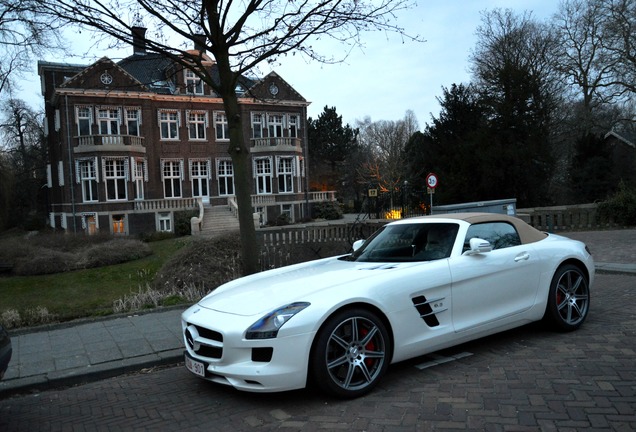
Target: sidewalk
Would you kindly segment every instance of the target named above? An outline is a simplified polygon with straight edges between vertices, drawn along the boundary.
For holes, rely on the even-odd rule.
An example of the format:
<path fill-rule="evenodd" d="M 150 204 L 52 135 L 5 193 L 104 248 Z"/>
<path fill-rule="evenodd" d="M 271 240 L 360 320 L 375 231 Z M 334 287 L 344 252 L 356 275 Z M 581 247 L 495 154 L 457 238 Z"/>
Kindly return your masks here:
<path fill-rule="evenodd" d="M 177 364 L 183 360 L 183 341 L 181 332 L 180 315 L 186 307 L 159 310 L 136 315 L 106 318 L 97 320 L 82 321 L 11 332 L 13 355 L 5 378 L 0 383 L 0 400 L 13 394 L 71 385 L 102 379 L 155 366 Z M 598 272 L 625 273 L 636 274 L 636 230 L 577 232 L 561 234 L 574 239 L 585 241 L 592 251 Z"/>
<path fill-rule="evenodd" d="M 155 366 L 179 363 L 183 358 L 183 341 L 181 333 L 180 315 L 186 308 L 182 307 L 177 309 L 161 310 L 150 313 L 41 327 L 30 333 L 11 332 L 13 355 L 4 379 L 0 383 L 0 399 L 15 393 L 72 385 L 106 378 Z"/>

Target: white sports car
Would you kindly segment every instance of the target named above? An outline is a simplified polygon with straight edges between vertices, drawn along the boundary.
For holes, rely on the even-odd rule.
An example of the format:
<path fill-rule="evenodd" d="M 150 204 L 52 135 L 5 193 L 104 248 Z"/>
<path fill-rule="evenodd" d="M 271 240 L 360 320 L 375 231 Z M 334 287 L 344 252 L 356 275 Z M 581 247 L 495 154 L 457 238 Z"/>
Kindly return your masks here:
<path fill-rule="evenodd" d="M 294 265 L 244 277 L 222 285 L 182 314 L 185 347 L 185 364 L 190 371 L 207 380 L 254 392 L 274 392 L 301 388 L 311 382 L 330 394 L 342 397 L 356 397 L 367 393 L 378 383 L 390 364 L 543 319 L 560 331 L 576 330 L 588 315 L 594 272 L 593 260 L 585 244 L 556 235 L 540 232 L 517 218 L 493 214 L 466 213 L 405 219 L 387 224 L 366 241 L 355 242 L 352 254 Z"/>

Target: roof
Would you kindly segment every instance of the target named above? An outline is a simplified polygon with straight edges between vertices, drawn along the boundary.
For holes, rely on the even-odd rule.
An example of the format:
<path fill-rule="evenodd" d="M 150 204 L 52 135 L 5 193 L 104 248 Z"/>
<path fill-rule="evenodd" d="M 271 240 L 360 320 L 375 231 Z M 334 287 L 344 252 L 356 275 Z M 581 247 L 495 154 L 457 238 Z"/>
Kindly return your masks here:
<path fill-rule="evenodd" d="M 494 222 L 503 222 L 508 223 L 514 226 L 518 233 L 522 244 L 526 244 L 536 242 L 546 238 L 547 234 L 529 225 L 519 218 L 502 214 L 492 213 L 464 212 L 466 213 L 452 213 L 424 216 L 396 221 L 396 223 L 404 223 L 413 222 L 417 220 L 424 221 L 434 219 L 446 219 L 461 220 L 470 224 L 474 224 Z"/>
<path fill-rule="evenodd" d="M 171 94 L 174 88 L 170 85 L 171 80 L 168 74 L 169 68 L 173 66 L 173 62 L 165 56 L 158 54 L 148 54 L 144 55 L 133 55 L 122 60 L 117 63 L 120 67 L 154 92 L 164 94 Z"/>

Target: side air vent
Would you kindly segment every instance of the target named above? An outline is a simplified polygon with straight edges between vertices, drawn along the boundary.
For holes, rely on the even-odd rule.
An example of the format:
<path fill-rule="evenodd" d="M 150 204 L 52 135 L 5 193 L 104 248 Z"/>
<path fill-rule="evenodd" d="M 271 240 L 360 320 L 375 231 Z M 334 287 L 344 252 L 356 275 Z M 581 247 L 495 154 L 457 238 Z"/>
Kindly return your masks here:
<path fill-rule="evenodd" d="M 419 314 L 426 324 L 430 327 L 435 327 L 440 325 L 439 321 L 435 315 L 439 313 L 447 310 L 447 308 L 437 308 L 434 312 L 431 304 L 442 302 L 445 298 L 437 298 L 433 300 L 428 300 L 425 296 L 421 295 L 416 297 L 412 299 L 414 305 Z"/>

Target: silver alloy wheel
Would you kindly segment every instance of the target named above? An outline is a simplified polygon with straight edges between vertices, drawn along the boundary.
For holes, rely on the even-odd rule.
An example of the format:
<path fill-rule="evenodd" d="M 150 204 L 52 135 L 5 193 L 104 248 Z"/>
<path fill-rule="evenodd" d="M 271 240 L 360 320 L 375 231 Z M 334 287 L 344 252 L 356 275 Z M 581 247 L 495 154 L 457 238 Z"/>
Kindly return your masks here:
<path fill-rule="evenodd" d="M 586 278 L 576 269 L 570 268 L 563 273 L 558 280 L 555 292 L 556 309 L 563 323 L 569 326 L 576 326 L 582 322 L 586 317 L 589 305 L 589 288 Z"/>
<path fill-rule="evenodd" d="M 386 360 L 386 343 L 383 333 L 373 321 L 364 317 L 352 316 L 342 321 L 331 333 L 328 339 L 325 353 L 326 369 L 334 383 L 345 390 L 360 390 L 372 384 L 383 371 L 383 367 Z"/>

